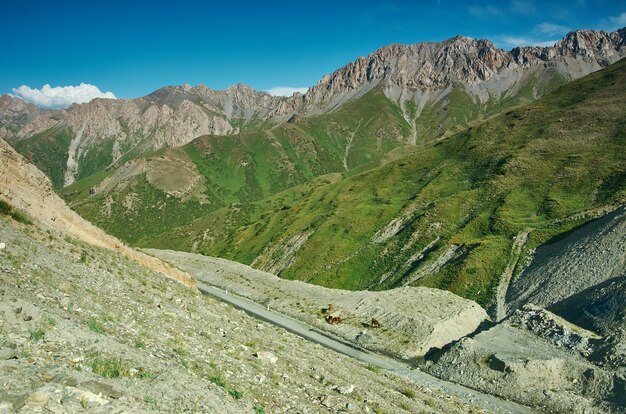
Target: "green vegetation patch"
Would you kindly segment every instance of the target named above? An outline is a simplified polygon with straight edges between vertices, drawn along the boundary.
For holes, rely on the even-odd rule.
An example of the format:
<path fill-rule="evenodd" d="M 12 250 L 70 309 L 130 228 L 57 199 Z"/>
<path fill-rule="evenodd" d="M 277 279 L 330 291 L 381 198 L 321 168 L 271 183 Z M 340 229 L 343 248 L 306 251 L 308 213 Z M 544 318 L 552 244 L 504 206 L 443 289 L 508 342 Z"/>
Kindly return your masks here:
<path fill-rule="evenodd" d="M 64 177 L 67 166 L 67 158 L 69 149 L 69 145 L 73 136 L 73 131 L 68 125 L 57 125 L 43 132 L 24 139 L 20 140 L 15 143 L 15 149 L 24 156 L 48 176 L 51 180 L 54 187 L 59 188 L 63 186 L 64 182 Z"/>
<path fill-rule="evenodd" d="M 526 251 L 573 226 L 566 218 L 577 213 L 626 200 L 626 152 L 626 60 L 610 67 L 564 86 L 533 104 L 509 111 L 446 139 L 427 145 L 410 155 L 354 175 L 345 175 L 338 180 L 314 181 L 284 191 L 250 205 L 225 207 L 156 239 L 174 243 L 177 249 L 188 250 L 193 246 L 205 254 L 233 259 L 265 269 L 277 268 L 281 277 L 303 280 L 331 287 L 351 289 L 385 289 L 407 284 L 443 288 L 487 306 L 492 299 L 501 274 L 509 261 L 513 240 L 520 232 L 531 231 Z"/>

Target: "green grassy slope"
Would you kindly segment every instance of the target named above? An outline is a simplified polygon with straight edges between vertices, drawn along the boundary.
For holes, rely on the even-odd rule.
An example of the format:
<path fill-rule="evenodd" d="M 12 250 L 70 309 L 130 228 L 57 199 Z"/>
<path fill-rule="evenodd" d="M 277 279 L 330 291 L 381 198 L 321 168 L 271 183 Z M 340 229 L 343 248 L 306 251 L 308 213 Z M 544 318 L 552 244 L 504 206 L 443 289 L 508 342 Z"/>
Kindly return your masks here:
<path fill-rule="evenodd" d="M 578 224 L 577 220 L 561 221 L 572 214 L 626 199 L 626 63 L 625 59 L 608 68 L 562 87 L 533 104 L 510 111 L 440 142 L 428 145 L 411 155 L 336 182 L 326 183 L 318 181 L 296 187 L 244 208 L 223 208 L 186 226 L 158 237 L 151 244 L 159 247 L 194 248 L 203 253 L 230 258 L 268 269 L 281 270 L 281 276 L 336 287 L 352 289 L 383 289 L 406 283 L 445 288 L 486 305 L 492 300 L 495 287 L 508 261 L 514 237 L 522 231 L 531 230 L 526 250 Z"/>
<path fill-rule="evenodd" d="M 64 175 L 66 170 L 69 145 L 73 134 L 71 128 L 65 125 L 59 125 L 51 128 L 44 132 L 22 140 L 17 141 L 14 145 L 16 150 L 27 158 L 50 178 L 55 187 L 61 187 L 64 182 Z"/>
<path fill-rule="evenodd" d="M 89 196 L 88 190 L 110 175 L 102 173 L 91 175 L 60 191 L 61 195 L 82 215 L 111 233 L 133 244 L 145 245 L 156 236 L 231 203 L 246 205 L 296 185 L 310 181 L 321 175 L 344 172 L 348 169 L 378 164 L 382 157 L 390 151 L 405 144 L 409 133 L 408 126 L 397 107 L 379 91 L 373 92 L 333 113 L 309 118 L 300 118 L 292 123 L 287 123 L 266 131 L 255 131 L 229 136 L 203 136 L 184 146 L 185 162 L 192 163 L 205 180 L 205 196 L 209 203 L 202 204 L 196 200 L 183 201 L 156 188 L 142 175 L 132 178 L 124 188 Z M 162 150 L 155 153 L 145 154 L 140 158 L 167 157 L 171 150 Z"/>
<path fill-rule="evenodd" d="M 496 110 L 530 100 L 536 86 L 530 84 L 523 88 L 509 91 L 503 99 L 492 99 L 484 104 L 474 102 L 467 93 L 459 89 L 453 89 L 446 98 L 426 106 L 417 119 L 417 110 L 413 102 L 405 102 L 402 107 L 386 98 L 381 89 L 376 89 L 330 113 L 309 117 L 297 117 L 295 121 L 265 130 L 254 130 L 231 136 L 203 136 L 183 147 L 188 158 L 206 179 L 206 197 L 209 201 L 209 205 L 193 205 L 193 201 L 182 202 L 163 193 L 159 211 L 185 211 L 184 215 L 172 221 L 164 219 L 170 215 L 154 214 L 153 193 L 160 193 L 145 181 L 130 183 L 138 189 L 131 192 L 136 201 L 130 210 L 124 206 L 124 199 L 128 194 L 117 192 L 111 195 L 114 204 L 113 215 L 102 214 L 101 205 L 105 193 L 93 198 L 87 197 L 88 181 L 91 187 L 106 176 L 101 173 L 110 159 L 112 141 L 103 140 L 98 149 L 87 152 L 89 168 L 80 168 L 79 175 L 83 180 L 61 192 L 76 210 L 111 233 L 131 243 L 149 246 L 159 234 L 232 203 L 247 211 L 249 203 L 263 199 L 293 186 L 308 182 L 321 175 L 340 172 L 347 176 L 361 173 L 416 149 L 405 144 L 411 142 L 415 133 L 417 147 L 431 143 L 438 137 L 451 131 L 461 129 Z M 137 157 L 148 157 L 155 154 L 140 154 L 131 149 L 115 166 Z M 555 82 L 541 81 L 540 91 L 556 86 Z M 158 156 L 168 152 L 161 151 Z"/>

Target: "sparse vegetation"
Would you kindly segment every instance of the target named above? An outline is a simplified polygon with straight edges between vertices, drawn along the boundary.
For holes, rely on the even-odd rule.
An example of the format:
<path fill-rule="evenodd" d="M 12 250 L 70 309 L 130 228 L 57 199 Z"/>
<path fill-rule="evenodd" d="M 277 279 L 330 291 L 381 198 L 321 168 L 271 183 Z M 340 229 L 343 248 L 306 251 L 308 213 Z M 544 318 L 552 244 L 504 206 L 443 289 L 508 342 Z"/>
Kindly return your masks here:
<path fill-rule="evenodd" d="M 89 402 L 85 399 L 81 398 L 79 401 L 80 404 L 82 408 L 86 410 L 87 409 L 89 408 Z"/>
<path fill-rule="evenodd" d="M 12 208 L 6 201 L 2 200 L 0 200 L 0 214 L 5 215 L 9 215 L 11 212 Z"/>
<path fill-rule="evenodd" d="M 19 210 L 14 209 L 10 204 L 3 200 L 0 200 L 0 215 L 8 215 L 16 221 L 24 224 L 31 225 L 33 223 L 29 216 L 25 213 Z"/>
<path fill-rule="evenodd" d="M 90 317 L 88 320 L 88 326 L 90 330 L 96 333 L 100 334 L 104 334 L 105 332 L 104 326 L 94 317 Z"/>
<path fill-rule="evenodd" d="M 18 210 L 13 210 L 10 215 L 14 220 L 24 224 L 31 225 L 34 223 L 32 221 L 28 215 Z"/>
<path fill-rule="evenodd" d="M 232 388 L 228 390 L 229 395 L 230 395 L 235 399 L 237 400 L 243 398 L 244 394 L 242 391 L 234 389 L 232 389 Z"/>
<path fill-rule="evenodd" d="M 45 336 L 45 332 L 43 329 L 39 328 L 36 329 L 31 331 L 30 332 L 30 340 L 33 341 L 38 341 L 43 340 L 44 336 Z"/>
<path fill-rule="evenodd" d="M 128 377 L 129 373 L 127 365 L 123 362 L 121 358 L 109 358 L 101 356 L 99 357 L 95 357 L 91 360 L 89 365 L 92 369 L 94 373 L 106 378 L 111 378 Z"/>
<path fill-rule="evenodd" d="M 416 395 L 414 388 L 406 387 L 400 390 L 400 393 L 410 399 L 415 399 Z"/>
<path fill-rule="evenodd" d="M 227 383 L 225 378 L 220 374 L 215 374 L 208 376 L 208 380 L 213 383 L 223 388 L 226 388 Z"/>

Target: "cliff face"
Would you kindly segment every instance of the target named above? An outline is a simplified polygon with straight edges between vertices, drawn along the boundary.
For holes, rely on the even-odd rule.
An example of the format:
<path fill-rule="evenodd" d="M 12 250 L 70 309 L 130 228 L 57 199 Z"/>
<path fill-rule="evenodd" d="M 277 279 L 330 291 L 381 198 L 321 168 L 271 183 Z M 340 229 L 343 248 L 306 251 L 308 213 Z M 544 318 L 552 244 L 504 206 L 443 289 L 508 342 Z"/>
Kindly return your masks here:
<path fill-rule="evenodd" d="M 412 91 L 418 90 L 427 91 L 441 90 L 453 85 L 474 85 L 489 81 L 497 75 L 516 70 L 522 70 L 547 65 L 557 65 L 565 73 L 576 79 L 592 70 L 586 69 L 583 74 L 569 68 L 572 60 L 578 60 L 597 70 L 626 56 L 626 28 L 615 32 L 583 30 L 569 33 L 552 47 L 518 47 L 509 52 L 497 48 L 489 40 L 478 40 L 460 36 L 442 42 L 407 45 L 395 44 L 381 48 L 367 57 L 363 57 L 324 77 L 302 97 L 292 97 L 294 108 L 302 107 L 304 113 L 315 112 L 336 100 L 338 96 L 352 94 L 372 83 L 383 83 L 389 86 Z"/>
<path fill-rule="evenodd" d="M 305 94 L 294 94 L 291 98 L 275 97 L 239 84 L 222 91 L 212 90 L 203 85 L 192 87 L 188 85 L 165 87 L 145 97 L 127 100 L 96 99 L 86 104 L 73 105 L 65 110 L 42 110 L 13 97 L 5 95 L 0 97 L 0 137 L 14 145 L 19 141 L 44 133 L 55 135 L 60 131 L 70 131 L 64 158 L 66 162 L 63 185 L 69 185 L 79 178 L 95 172 L 93 165 L 97 159 L 101 168 L 114 163 L 126 154 L 128 158 L 157 149 L 182 145 L 201 135 L 228 135 L 285 122 L 296 113 L 307 116 L 329 112 L 377 87 L 382 87 L 387 97 L 398 104 L 413 132 L 415 142 L 418 119 L 424 106 L 446 99 L 452 88 L 461 88 L 475 101 L 483 104 L 516 94 L 526 86 L 532 84 L 531 99 L 536 99 L 551 89 L 550 78 L 575 79 L 613 63 L 626 55 L 626 28 L 612 33 L 589 31 L 571 32 L 552 47 L 522 47 L 508 52 L 497 48 L 489 41 L 458 36 L 442 42 L 407 45 L 391 44 L 353 62 L 324 77 Z M 418 110 L 409 111 L 405 104 L 411 100 Z"/>

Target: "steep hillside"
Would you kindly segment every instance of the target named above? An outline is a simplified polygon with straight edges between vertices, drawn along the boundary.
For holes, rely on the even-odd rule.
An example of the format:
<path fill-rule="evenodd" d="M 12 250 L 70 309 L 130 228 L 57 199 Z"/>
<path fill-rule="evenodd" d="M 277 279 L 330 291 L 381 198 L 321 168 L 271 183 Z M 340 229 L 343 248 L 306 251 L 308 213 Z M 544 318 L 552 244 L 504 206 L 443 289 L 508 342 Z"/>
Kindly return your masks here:
<path fill-rule="evenodd" d="M 506 295 L 507 308 L 509 313 L 529 303 L 549 309 L 571 321 L 589 329 L 600 332 L 606 335 L 626 328 L 626 284 L 626 208 L 622 207 L 598 219 L 594 220 L 541 246 L 533 252 L 529 265 L 517 274 L 512 280 Z"/>
<path fill-rule="evenodd" d="M 59 196 L 54 193 L 51 183 L 45 175 L 20 155 L 4 141 L 0 139 L 0 201 L 7 203 L 18 211 L 25 211 L 44 227 L 60 230 L 70 236 L 89 244 L 118 252 L 123 255 L 147 268 L 173 279 L 191 288 L 195 288 L 195 280 L 187 274 L 178 270 L 155 258 L 133 249 L 124 244 L 119 240 L 107 234 L 84 219 L 68 207 Z"/>
<path fill-rule="evenodd" d="M 163 413 L 184 412 L 227 414 L 288 412 L 292 410 L 302 413 L 339 412 L 348 407 L 354 412 L 416 413 L 425 411 L 437 413 L 488 412 L 456 398 L 366 365 L 312 343 L 184 287 L 118 253 L 83 242 L 60 230 L 39 224 L 23 224 L 4 214 L 0 214 L 0 314 L 0 412 L 17 413 L 50 412 L 56 413 L 101 412 Z"/>
<path fill-rule="evenodd" d="M 337 412 L 349 408 L 356 412 L 383 411 L 397 413 L 431 412 L 452 413 L 472 412 L 476 409 L 473 404 L 333 352 L 201 295 L 193 288 L 196 282 L 184 273 L 151 256 L 130 249 L 84 220 L 64 205 L 45 176 L 0 139 L 0 379 L 0 412 L 162 412 L 253 413 L 297 411 L 302 413 Z"/>
<path fill-rule="evenodd" d="M 444 288 L 487 305 L 493 300 L 498 282 L 510 264 L 515 265 L 521 249 L 530 249 L 582 222 L 585 217 L 579 212 L 623 201 L 626 195 L 626 156 L 623 150 L 626 140 L 626 60 L 560 88 L 536 103 L 510 111 L 448 139 L 437 142 L 401 159 L 334 183 L 306 185 L 286 191 L 248 208 L 224 208 L 164 235 L 150 244 L 156 247 L 174 247 L 234 259 L 291 279 L 299 279 L 328 286 L 352 289 L 379 289 L 402 285 L 420 285 Z M 515 238 L 525 236 L 528 241 L 516 247 Z"/>

